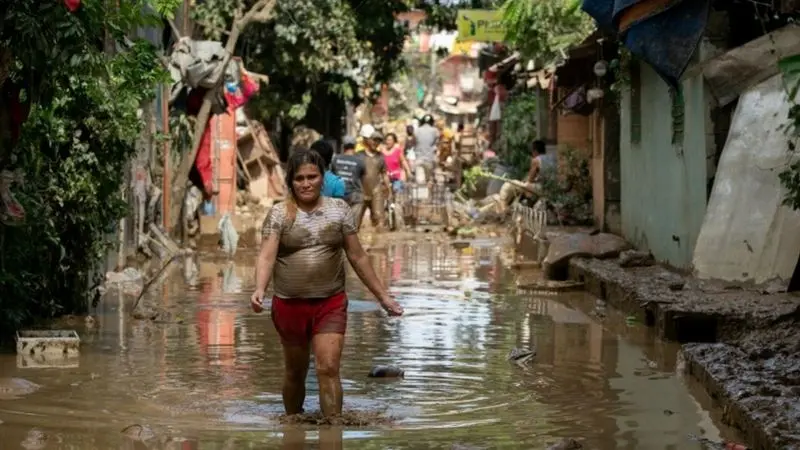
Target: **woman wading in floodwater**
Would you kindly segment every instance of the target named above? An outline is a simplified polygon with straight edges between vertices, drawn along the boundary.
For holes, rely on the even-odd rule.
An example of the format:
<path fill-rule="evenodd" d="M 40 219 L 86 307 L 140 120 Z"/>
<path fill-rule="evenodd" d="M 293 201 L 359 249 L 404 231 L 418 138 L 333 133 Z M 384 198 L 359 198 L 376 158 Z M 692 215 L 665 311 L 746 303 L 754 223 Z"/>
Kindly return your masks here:
<path fill-rule="evenodd" d="M 295 152 L 288 161 L 286 178 L 290 194 L 288 201 L 273 206 L 262 227 L 262 242 L 256 268 L 256 289 L 251 298 L 251 306 L 260 313 L 265 290 L 273 277 L 274 295 L 271 306 L 272 320 L 282 340 L 285 370 L 283 386 L 283 401 L 287 415 L 302 413 L 305 396 L 305 381 L 309 365 L 310 349 L 314 353 L 322 413 L 328 418 L 342 413 L 342 390 L 339 372 L 347 319 L 347 297 L 345 291 L 345 270 L 343 252 L 361 280 L 378 299 L 382 307 L 392 316 L 401 316 L 404 310 L 387 292 L 376 275 L 358 238 L 354 214 L 343 200 L 320 196 L 326 166 L 321 156 L 314 151 L 302 150 Z"/>

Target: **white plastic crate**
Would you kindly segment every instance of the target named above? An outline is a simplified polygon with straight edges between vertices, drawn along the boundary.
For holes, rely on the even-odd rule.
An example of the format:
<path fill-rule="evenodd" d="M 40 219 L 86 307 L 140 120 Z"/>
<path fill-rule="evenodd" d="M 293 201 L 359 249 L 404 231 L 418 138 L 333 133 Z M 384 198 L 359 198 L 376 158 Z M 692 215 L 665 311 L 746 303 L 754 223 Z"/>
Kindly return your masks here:
<path fill-rule="evenodd" d="M 36 356 L 36 359 L 65 358 L 75 357 L 79 355 L 80 343 L 80 338 L 76 331 L 72 330 L 23 330 L 17 332 L 16 338 L 17 350 L 17 354 L 28 356 Z"/>

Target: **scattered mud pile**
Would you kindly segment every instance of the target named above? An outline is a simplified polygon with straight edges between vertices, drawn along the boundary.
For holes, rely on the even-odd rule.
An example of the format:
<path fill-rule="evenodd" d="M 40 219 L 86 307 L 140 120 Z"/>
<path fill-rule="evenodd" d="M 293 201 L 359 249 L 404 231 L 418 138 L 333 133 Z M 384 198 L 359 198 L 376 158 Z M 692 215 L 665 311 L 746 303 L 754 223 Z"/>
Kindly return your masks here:
<path fill-rule="evenodd" d="M 329 418 L 324 417 L 320 411 L 287 416 L 283 415 L 278 418 L 279 422 L 284 425 L 329 425 L 355 427 L 365 427 L 389 425 L 395 421 L 393 417 L 386 415 L 385 411 L 343 411 L 342 415 L 337 417 Z"/>

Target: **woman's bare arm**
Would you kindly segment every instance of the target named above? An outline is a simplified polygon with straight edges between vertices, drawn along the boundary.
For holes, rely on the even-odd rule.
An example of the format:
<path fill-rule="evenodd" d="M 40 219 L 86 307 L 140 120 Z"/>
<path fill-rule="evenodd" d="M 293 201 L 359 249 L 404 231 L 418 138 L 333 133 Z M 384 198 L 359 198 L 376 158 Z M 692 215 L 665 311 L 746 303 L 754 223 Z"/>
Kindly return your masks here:
<path fill-rule="evenodd" d="M 404 171 L 406 175 L 406 181 L 407 181 L 411 180 L 412 174 L 409 163 L 408 162 L 403 152 L 401 150 L 401 163 Z"/>
<path fill-rule="evenodd" d="M 403 309 L 388 293 L 387 289 L 378 278 L 370 262 L 368 254 L 364 250 L 356 233 L 352 233 L 344 236 L 344 247 L 348 260 L 354 269 L 359 278 L 379 301 L 383 308 L 391 315 L 397 316 L 402 315 Z"/>
<path fill-rule="evenodd" d="M 256 265 L 256 291 L 263 295 L 270 281 L 272 274 L 278 251 L 280 235 L 277 233 L 272 233 L 262 241 L 262 242 Z"/>

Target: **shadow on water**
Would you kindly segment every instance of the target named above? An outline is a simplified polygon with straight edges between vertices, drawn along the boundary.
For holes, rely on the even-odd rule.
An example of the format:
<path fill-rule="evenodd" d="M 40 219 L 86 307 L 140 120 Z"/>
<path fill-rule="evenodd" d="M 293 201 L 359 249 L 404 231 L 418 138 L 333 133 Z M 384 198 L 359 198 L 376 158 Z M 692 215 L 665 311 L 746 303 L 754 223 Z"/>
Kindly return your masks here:
<path fill-rule="evenodd" d="M 604 322 L 596 322 L 589 313 L 595 301 L 584 294 L 552 297 L 518 293 L 512 288 L 514 274 L 503 268 L 499 240 L 460 250 L 432 243 L 390 245 L 372 252 L 373 263 L 406 310 L 405 318 L 387 320 L 351 273 L 348 333 L 342 370 L 346 410 L 393 420 L 361 427 L 343 426 L 284 425 L 280 423 L 282 362 L 280 345 L 268 314 L 251 314 L 247 301 L 253 286 L 253 254 L 241 254 L 235 264 L 201 255 L 175 268 L 167 282 L 147 295 L 174 315 L 176 323 L 162 324 L 133 320 L 126 314 L 132 299 L 108 294 L 97 311 L 99 328 L 81 331 L 83 343 L 80 363 L 76 368 L 18 369 L 14 355 L 0 355 L 0 382 L 19 377 L 41 387 L 14 400 L 0 400 L 0 447 L 34 449 L 281 449 L 517 448 L 536 449 L 564 437 L 576 438 L 592 449 L 700 449 L 686 438 L 690 432 L 712 438 L 735 437 L 718 425 L 715 412 L 675 371 L 677 347 L 655 340 L 644 326 L 630 325 L 611 311 Z M 373 364 L 395 364 L 406 370 L 406 379 L 390 382 L 366 378 Z M 537 348 L 536 359 L 527 369 L 510 365 L 504 357 L 514 346 Z M 307 410 L 319 409 L 313 366 L 308 381 Z"/>

